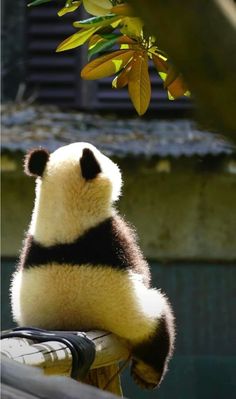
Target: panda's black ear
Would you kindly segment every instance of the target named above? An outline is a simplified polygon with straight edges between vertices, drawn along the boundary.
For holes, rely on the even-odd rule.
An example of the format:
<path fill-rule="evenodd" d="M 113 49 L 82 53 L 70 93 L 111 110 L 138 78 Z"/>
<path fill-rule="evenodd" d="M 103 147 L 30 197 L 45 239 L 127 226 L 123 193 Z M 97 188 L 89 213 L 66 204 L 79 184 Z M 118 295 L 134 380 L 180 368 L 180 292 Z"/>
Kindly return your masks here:
<path fill-rule="evenodd" d="M 42 176 L 45 169 L 45 167 L 49 158 L 49 154 L 47 150 L 43 148 L 37 148 L 39 149 L 34 149 L 28 152 L 25 158 L 24 163 L 24 170 L 27 175 L 37 177 Z"/>
<path fill-rule="evenodd" d="M 100 165 L 95 157 L 94 153 L 89 148 L 85 148 L 83 151 L 82 156 L 80 160 L 81 171 L 83 178 L 87 179 L 85 180 L 90 180 L 95 178 L 101 171 L 101 169 Z"/>

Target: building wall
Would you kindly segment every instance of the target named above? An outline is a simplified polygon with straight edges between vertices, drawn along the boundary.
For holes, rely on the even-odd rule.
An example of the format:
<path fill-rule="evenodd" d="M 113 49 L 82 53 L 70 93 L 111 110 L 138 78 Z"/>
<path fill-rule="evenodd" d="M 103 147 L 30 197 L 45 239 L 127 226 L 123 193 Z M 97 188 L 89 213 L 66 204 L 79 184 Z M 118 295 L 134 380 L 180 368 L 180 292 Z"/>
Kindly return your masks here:
<path fill-rule="evenodd" d="M 236 261 L 236 174 L 230 172 L 227 166 L 230 161 L 214 160 L 209 162 L 183 158 L 176 160 L 171 159 L 167 160 L 159 159 L 154 160 L 136 159 L 127 158 L 122 160 L 116 160 L 120 166 L 123 173 L 124 180 L 123 195 L 119 203 L 119 208 L 121 212 L 137 229 L 142 249 L 148 258 L 159 260 L 171 260 Z M 22 172 L 22 154 L 15 155 L 3 154 L 2 193 L 2 255 L 9 257 L 14 257 L 18 254 L 30 217 L 33 205 L 34 191 L 34 179 L 24 176 Z"/>
<path fill-rule="evenodd" d="M 227 172 L 227 164 L 219 160 L 205 160 L 180 158 L 179 160 L 156 160 L 148 161 L 132 160 L 121 162 L 121 167 L 124 171 L 124 194 L 120 204 L 121 211 L 136 225 L 141 239 L 141 244 L 147 257 L 154 259 L 171 260 L 236 260 L 236 174 Z"/>

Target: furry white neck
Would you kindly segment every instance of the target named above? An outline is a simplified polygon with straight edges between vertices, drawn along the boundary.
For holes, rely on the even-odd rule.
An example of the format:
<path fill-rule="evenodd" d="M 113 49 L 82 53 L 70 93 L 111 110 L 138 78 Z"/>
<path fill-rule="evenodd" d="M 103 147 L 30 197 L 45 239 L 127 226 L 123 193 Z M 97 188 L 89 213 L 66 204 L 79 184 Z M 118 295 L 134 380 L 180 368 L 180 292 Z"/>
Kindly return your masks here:
<path fill-rule="evenodd" d="M 70 243 L 79 237 L 83 235 L 86 231 L 102 222 L 116 213 L 111 204 L 104 202 L 93 203 L 93 207 L 89 201 L 89 200 L 81 206 L 77 198 L 72 195 L 57 197 L 57 201 L 55 201 L 55 196 L 48 192 L 48 189 L 44 191 L 41 186 L 41 182 L 38 182 L 36 188 L 36 197 L 29 232 L 34 238 L 38 242 L 45 246 L 49 246 L 61 243 Z"/>

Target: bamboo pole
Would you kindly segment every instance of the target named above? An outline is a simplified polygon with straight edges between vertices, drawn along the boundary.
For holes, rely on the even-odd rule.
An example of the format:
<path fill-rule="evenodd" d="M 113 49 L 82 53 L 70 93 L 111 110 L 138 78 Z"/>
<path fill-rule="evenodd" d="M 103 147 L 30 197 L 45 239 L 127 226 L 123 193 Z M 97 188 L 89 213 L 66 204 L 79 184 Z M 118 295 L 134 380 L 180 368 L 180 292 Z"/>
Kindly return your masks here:
<path fill-rule="evenodd" d="M 72 357 L 70 350 L 62 343 L 54 341 L 50 341 L 43 343 L 35 343 L 32 339 L 18 338 L 7 338 L 2 340 L 1 345 L 1 353 L 9 358 L 21 363 L 42 368 L 45 375 L 60 375 L 69 376 L 71 371 Z M 90 371 L 84 382 L 102 389 L 104 389 L 122 396 L 122 392 L 119 374 L 119 361 L 126 360 L 129 356 L 129 352 L 120 339 L 111 333 L 99 331 L 90 331 L 85 334 L 95 343 L 96 351 L 96 355 Z"/>

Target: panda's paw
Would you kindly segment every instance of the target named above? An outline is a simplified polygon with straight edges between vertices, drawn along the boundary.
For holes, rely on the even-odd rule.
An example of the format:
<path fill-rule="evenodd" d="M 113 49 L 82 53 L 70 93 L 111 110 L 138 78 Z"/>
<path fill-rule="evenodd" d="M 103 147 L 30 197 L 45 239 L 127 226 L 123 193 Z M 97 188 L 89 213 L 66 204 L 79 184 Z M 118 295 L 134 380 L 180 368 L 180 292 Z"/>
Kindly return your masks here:
<path fill-rule="evenodd" d="M 149 389 L 149 390 L 157 388 L 160 382 L 162 375 L 162 373 L 155 371 L 152 367 L 141 361 L 133 360 L 131 366 L 131 374 L 136 384 L 140 386 L 141 388 L 145 389 Z"/>

